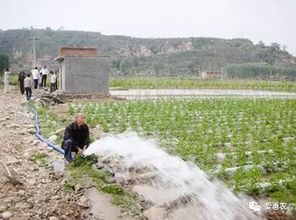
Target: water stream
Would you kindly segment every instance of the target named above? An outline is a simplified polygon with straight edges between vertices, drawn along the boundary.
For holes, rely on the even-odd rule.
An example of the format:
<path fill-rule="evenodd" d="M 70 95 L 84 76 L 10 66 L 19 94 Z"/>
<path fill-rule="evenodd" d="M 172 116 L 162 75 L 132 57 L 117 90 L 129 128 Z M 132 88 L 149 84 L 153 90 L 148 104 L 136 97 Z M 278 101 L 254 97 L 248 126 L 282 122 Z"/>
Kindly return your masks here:
<path fill-rule="evenodd" d="M 186 162 L 177 156 L 170 155 L 160 148 L 157 141 L 143 138 L 132 132 L 128 132 L 120 134 L 107 136 L 92 143 L 85 152 L 86 155 L 95 154 L 99 156 L 100 160 L 110 160 L 110 158 L 115 158 L 116 163 L 112 164 L 116 174 L 128 176 L 132 170 L 139 169 L 146 170 L 146 174 L 153 174 L 153 180 L 146 183 L 134 183 L 133 191 L 141 195 L 153 203 L 153 208 L 161 208 L 167 211 L 163 213 L 163 218 L 158 217 L 154 219 L 168 219 L 172 220 L 177 219 L 204 219 L 218 220 L 247 219 L 253 220 L 260 218 L 252 213 L 248 206 L 249 200 L 245 197 L 236 195 L 228 189 L 219 181 L 210 181 L 207 175 L 197 165 Z M 144 175 L 140 171 L 139 177 Z"/>

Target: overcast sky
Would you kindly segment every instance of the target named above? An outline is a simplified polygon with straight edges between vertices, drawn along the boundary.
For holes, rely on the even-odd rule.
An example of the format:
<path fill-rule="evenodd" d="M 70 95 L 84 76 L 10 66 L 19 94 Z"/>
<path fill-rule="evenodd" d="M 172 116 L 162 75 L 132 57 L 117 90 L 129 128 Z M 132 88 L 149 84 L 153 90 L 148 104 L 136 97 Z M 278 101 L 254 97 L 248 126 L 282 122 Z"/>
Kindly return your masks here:
<path fill-rule="evenodd" d="M 0 0 L 0 29 L 6 30 L 25 27 L 44 28 L 47 26 L 56 29 L 62 26 L 66 29 L 74 30 L 97 31 L 109 35 L 126 35 L 136 37 L 202 37 L 239 38 L 250 38 L 255 44 L 260 40 L 268 44 L 272 42 L 277 42 L 286 46 L 288 51 L 296 56 L 296 30 L 295 26 L 296 18 L 296 0 Z"/>

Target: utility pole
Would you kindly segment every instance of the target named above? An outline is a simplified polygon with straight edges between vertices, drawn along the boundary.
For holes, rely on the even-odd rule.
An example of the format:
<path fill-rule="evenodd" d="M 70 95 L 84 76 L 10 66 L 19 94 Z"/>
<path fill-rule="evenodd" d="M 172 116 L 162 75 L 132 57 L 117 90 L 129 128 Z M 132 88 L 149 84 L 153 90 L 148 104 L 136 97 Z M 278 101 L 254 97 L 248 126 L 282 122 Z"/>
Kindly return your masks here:
<path fill-rule="evenodd" d="M 33 54 L 33 68 L 36 67 L 36 52 L 35 41 L 38 40 L 40 40 L 34 36 L 36 35 L 33 36 L 33 37 L 28 40 L 32 40 Z"/>

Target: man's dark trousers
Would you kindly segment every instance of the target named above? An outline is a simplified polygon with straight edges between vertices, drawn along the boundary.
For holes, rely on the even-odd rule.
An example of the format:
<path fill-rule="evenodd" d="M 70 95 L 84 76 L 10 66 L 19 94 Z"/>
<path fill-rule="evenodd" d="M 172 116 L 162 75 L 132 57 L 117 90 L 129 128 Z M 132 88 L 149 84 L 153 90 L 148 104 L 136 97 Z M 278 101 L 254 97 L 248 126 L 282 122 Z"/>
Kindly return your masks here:
<path fill-rule="evenodd" d="M 25 89 L 27 100 L 31 100 L 30 99 L 32 95 L 32 91 L 30 87 L 26 87 Z"/>
<path fill-rule="evenodd" d="M 38 79 L 34 79 L 34 88 L 37 89 L 38 85 Z"/>
<path fill-rule="evenodd" d="M 50 86 L 50 91 L 51 93 L 55 91 L 56 91 L 57 87 L 56 89 L 56 83 L 51 83 Z"/>
<path fill-rule="evenodd" d="M 78 153 L 78 149 L 76 148 L 80 147 L 79 145 L 72 140 L 71 139 L 67 139 L 67 141 L 66 139 L 63 146 L 64 152 L 64 156 L 66 160 L 70 162 L 71 161 L 73 160 L 72 153 L 73 152 Z"/>
<path fill-rule="evenodd" d="M 43 74 L 45 75 L 42 75 L 42 79 L 41 86 L 46 87 L 47 75 Z"/>
<path fill-rule="evenodd" d="M 24 89 L 24 80 L 21 80 L 20 83 L 20 90 L 22 95 L 23 95 L 25 90 Z"/>

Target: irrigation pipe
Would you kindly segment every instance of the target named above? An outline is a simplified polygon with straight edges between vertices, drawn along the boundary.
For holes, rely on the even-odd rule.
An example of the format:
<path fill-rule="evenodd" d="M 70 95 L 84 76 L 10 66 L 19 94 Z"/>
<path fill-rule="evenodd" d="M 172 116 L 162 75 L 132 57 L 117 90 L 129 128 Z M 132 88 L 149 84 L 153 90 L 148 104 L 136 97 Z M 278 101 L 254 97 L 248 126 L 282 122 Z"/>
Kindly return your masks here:
<path fill-rule="evenodd" d="M 59 153 L 64 155 L 64 151 L 61 147 L 56 145 L 52 143 L 47 139 L 42 136 L 40 129 L 40 124 L 38 114 L 36 110 L 29 105 L 28 106 L 29 110 L 32 112 L 33 112 L 35 120 L 35 128 L 36 130 L 35 135 L 41 142 L 46 143 L 49 148 L 51 148 Z"/>

